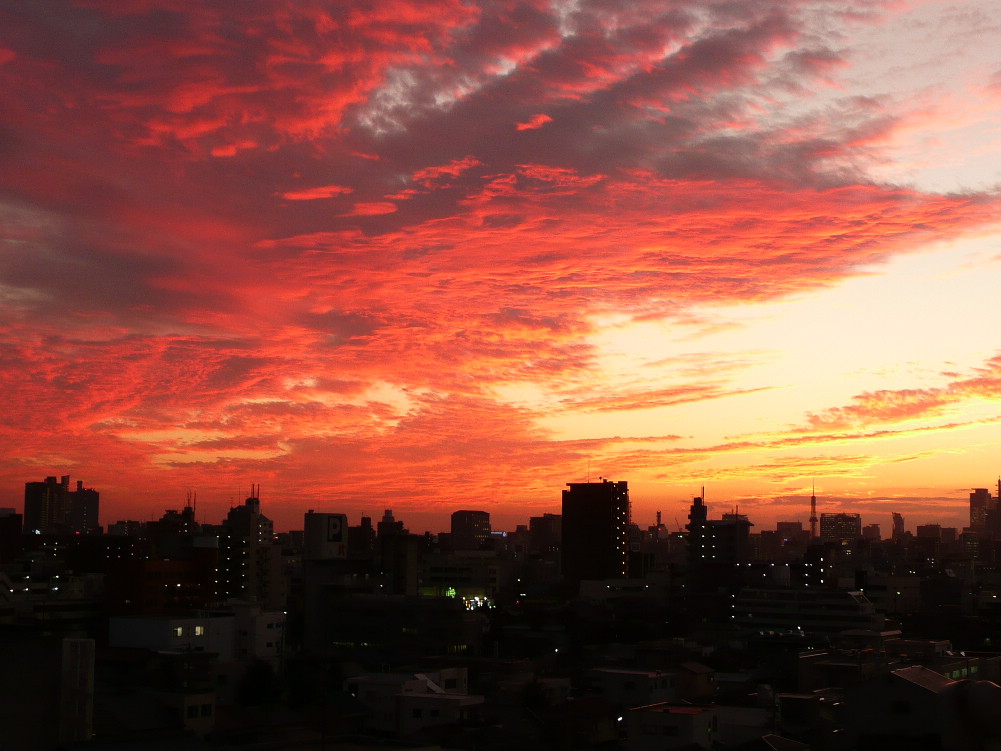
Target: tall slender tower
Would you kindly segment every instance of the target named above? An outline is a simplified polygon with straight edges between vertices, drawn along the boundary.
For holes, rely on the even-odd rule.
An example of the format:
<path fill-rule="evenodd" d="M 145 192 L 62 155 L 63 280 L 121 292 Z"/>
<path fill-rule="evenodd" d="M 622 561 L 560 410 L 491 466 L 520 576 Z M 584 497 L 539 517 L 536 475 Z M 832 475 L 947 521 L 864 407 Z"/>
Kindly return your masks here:
<path fill-rule="evenodd" d="M 816 538 L 818 533 L 817 527 L 818 519 L 816 509 L 815 482 L 812 486 L 811 497 L 811 514 L 809 519 L 810 525 L 810 535 L 811 539 Z"/>

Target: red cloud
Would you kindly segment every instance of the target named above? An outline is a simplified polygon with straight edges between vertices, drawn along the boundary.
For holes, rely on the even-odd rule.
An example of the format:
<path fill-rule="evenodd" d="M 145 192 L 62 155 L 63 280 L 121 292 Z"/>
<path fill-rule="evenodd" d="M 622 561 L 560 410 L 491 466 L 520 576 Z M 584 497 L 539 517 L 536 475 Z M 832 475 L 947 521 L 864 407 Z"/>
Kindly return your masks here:
<path fill-rule="evenodd" d="M 612 472 L 663 466 L 681 471 L 713 456 L 889 437 L 898 421 L 944 413 L 954 402 L 998 396 L 998 358 L 933 390 L 885 389 L 812 416 L 809 430 L 718 445 L 652 450 L 653 440 L 558 441 L 535 425 L 536 415 L 497 399 L 498 388 L 525 382 L 564 399 L 565 410 L 611 413 L 746 393 L 741 384 L 686 370 L 684 383 L 604 393 L 591 335 L 596 317 L 680 318 L 704 303 L 747 304 L 832 285 L 859 269 L 931 241 L 950 239 L 998 223 L 998 196 L 984 193 L 933 194 L 874 181 L 865 170 L 907 110 L 891 101 L 850 95 L 823 103 L 810 100 L 819 83 L 828 87 L 849 58 L 816 46 L 815 15 L 788 1 L 758 3 L 732 15 L 698 1 L 584 4 L 561 16 L 550 3 L 390 2 L 379 4 L 266 1 L 223 10 L 203 3 L 174 3 L 168 13 L 148 1 L 126 0 L 0 10 L 5 45 L 0 54 L 0 243 L 0 388 L 9 406 L 0 417 L 0 441 L 11 449 L 0 467 L 0 492 L 65 467 L 119 498 L 140 498 L 155 511 L 164 499 L 145 488 L 197 488 L 224 498 L 252 479 L 280 489 L 291 510 L 351 486 L 336 502 L 361 511 L 360 497 L 419 508 L 452 503 L 470 485 L 499 503 L 552 498 L 573 467 L 599 452 Z M 843 452 L 830 461 L 850 474 L 870 460 Z M 760 460 L 748 472 L 795 472 L 794 463 Z M 796 109 L 779 111 L 788 92 L 798 92 Z"/>
<path fill-rule="evenodd" d="M 280 194 L 284 198 L 288 200 L 299 201 L 305 201 L 325 199 L 351 193 L 353 192 L 353 188 L 347 186 L 333 185 L 328 185 L 298 190 L 286 191 Z"/>
<path fill-rule="evenodd" d="M 545 125 L 545 124 L 553 121 L 552 117 L 541 113 L 532 116 L 529 121 L 516 124 L 516 129 L 519 131 L 539 129 Z"/>
<path fill-rule="evenodd" d="M 372 202 L 355 203 L 351 212 L 342 215 L 344 216 L 377 216 L 395 212 L 398 208 L 396 204 L 388 201 Z"/>
<path fill-rule="evenodd" d="M 472 156 L 467 156 L 461 159 L 455 159 L 445 165 L 438 165 L 423 168 L 414 172 L 411 178 L 416 182 L 426 187 L 430 187 L 435 183 L 449 177 L 455 178 L 475 167 L 482 166 L 482 162 Z"/>

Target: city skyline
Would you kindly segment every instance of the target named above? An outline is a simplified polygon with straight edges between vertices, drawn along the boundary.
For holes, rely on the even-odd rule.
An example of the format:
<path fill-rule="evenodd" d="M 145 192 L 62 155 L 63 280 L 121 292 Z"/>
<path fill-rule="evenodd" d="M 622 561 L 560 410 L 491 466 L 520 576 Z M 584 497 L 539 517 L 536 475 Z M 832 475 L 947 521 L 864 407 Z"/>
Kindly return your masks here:
<path fill-rule="evenodd" d="M 348 513 L 329 504 L 321 508 L 298 509 L 279 502 L 274 505 L 280 520 L 274 528 L 277 533 L 309 527 L 307 519 L 312 515 L 344 517 L 344 524 L 352 524 L 353 518 L 388 521 L 411 534 L 436 534 L 462 527 L 462 536 L 469 536 L 477 526 L 506 534 L 543 517 L 561 516 L 567 505 L 567 498 L 574 488 L 603 490 L 610 487 L 627 488 L 628 482 L 600 478 L 579 483 L 569 482 L 560 492 L 560 502 L 550 507 L 544 507 L 535 515 L 520 517 L 503 510 L 498 514 L 476 509 L 446 508 L 432 514 L 417 512 L 409 519 L 396 519 L 392 507 L 374 513 L 367 510 Z M 995 513 L 1001 500 L 1001 477 L 994 488 L 971 488 L 962 517 L 930 518 L 924 516 L 908 523 L 899 512 L 890 512 L 890 522 L 857 513 L 831 510 L 820 513 L 819 520 L 823 529 L 825 517 L 858 516 L 862 525 L 876 527 L 884 539 L 915 531 L 925 525 L 962 530 L 982 531 L 996 524 L 996 520 L 988 521 L 988 512 Z M 44 534 L 53 532 L 93 534 L 98 525 L 106 535 L 112 525 L 139 524 L 184 512 L 196 523 L 211 526 L 221 521 L 210 517 L 219 504 L 211 504 L 207 512 L 204 502 L 199 510 L 197 493 L 190 491 L 184 500 L 174 504 L 167 499 L 143 513 L 127 518 L 110 518 L 105 511 L 98 519 L 97 505 L 100 494 L 96 488 L 83 489 L 83 480 L 76 480 L 76 494 L 83 493 L 92 505 L 87 524 L 72 520 L 68 526 L 61 520 L 57 527 L 40 529 Z M 71 476 L 48 476 L 42 481 L 26 482 L 23 502 L 12 510 L 23 515 L 24 534 L 30 533 L 32 520 L 41 523 L 39 492 L 49 487 L 60 488 L 69 493 Z M 691 505 L 687 517 L 682 516 L 684 510 L 673 507 L 655 509 L 652 518 L 632 516 L 628 491 L 624 490 L 625 508 L 629 510 L 629 523 L 644 531 L 661 525 L 671 532 L 685 533 L 691 520 Z M 702 487 L 699 495 L 691 499 L 709 519 L 747 518 L 738 505 L 720 498 L 715 505 L 707 502 L 706 488 Z M 246 498 L 231 498 L 222 516 L 250 505 L 274 523 L 267 503 L 262 503 L 260 485 L 251 485 Z M 774 519 L 774 528 L 797 523 L 805 531 L 811 531 L 812 504 L 804 511 L 810 515 L 805 519 L 790 506 L 787 515 Z M 824 537 L 823 533 L 814 533 L 811 537 Z M 758 523 L 759 531 L 768 527 Z M 814 495 L 808 501 L 816 503 Z"/>
<path fill-rule="evenodd" d="M 1001 327 L 997 327 L 1001 254 L 998 23 L 988 2 L 614 2 L 264 3 L 223 9 L 178 2 L 168 10 L 127 0 L 120 3 L 32 3 L 0 8 L 0 386 L 6 402 L 0 425 L 0 507 L 21 507 L 24 483 L 52 475 L 82 477 L 102 494 L 102 520 L 145 518 L 196 493 L 208 518 L 220 518 L 259 483 L 271 518 L 286 529 L 308 508 L 377 517 L 388 507 L 417 527 L 442 526 L 451 509 L 480 508 L 504 524 L 555 510 L 567 482 L 628 479 L 634 518 L 680 517 L 704 484 L 714 514 L 733 504 L 763 524 L 807 518 L 814 486 L 820 511 L 859 513 L 888 527 L 891 511 L 915 525 L 935 521 L 963 527 L 971 487 L 993 487 L 1001 467 Z"/>

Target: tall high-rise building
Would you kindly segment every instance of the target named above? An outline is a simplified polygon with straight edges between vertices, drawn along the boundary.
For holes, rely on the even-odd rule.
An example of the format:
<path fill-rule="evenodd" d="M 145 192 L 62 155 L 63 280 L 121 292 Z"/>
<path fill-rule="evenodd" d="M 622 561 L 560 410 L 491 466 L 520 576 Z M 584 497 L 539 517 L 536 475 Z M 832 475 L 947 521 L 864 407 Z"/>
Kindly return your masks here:
<path fill-rule="evenodd" d="M 969 495 L 969 502 L 970 528 L 976 531 L 980 531 L 985 529 L 987 525 L 987 519 L 989 512 L 993 511 L 998 500 L 992 498 L 988 488 L 975 488 Z"/>
<path fill-rule="evenodd" d="M 68 533 L 93 534 L 98 532 L 99 500 L 99 493 L 92 489 L 85 489 L 79 480 L 75 491 L 70 491 L 70 477 L 66 475 L 59 478 L 51 476 L 40 482 L 25 482 L 24 519 L 24 530 L 45 533 Z"/>
<path fill-rule="evenodd" d="M 811 493 L 811 511 L 809 520 L 810 526 L 810 535 L 811 539 L 815 539 L 817 536 L 817 524 L 818 520 L 817 516 L 815 488 L 812 488 Z"/>
<path fill-rule="evenodd" d="M 753 525 L 746 515 L 737 513 L 736 509 L 729 513 L 724 513 L 721 519 L 708 520 L 708 508 L 704 501 L 704 487 L 703 496 L 694 498 L 688 515 L 686 587 L 691 591 L 715 591 L 720 587 L 728 587 L 734 585 L 734 575 L 738 565 L 750 561 L 752 556 L 750 530 Z"/>
<path fill-rule="evenodd" d="M 84 488 L 81 480 L 76 482 L 76 490 L 69 493 L 68 514 L 68 531 L 83 534 L 95 534 L 99 532 L 99 492 L 93 489 Z"/>
<path fill-rule="evenodd" d="M 627 482 L 603 480 L 596 483 L 568 483 L 568 489 L 562 490 L 562 534 L 561 561 L 564 580 L 570 587 L 577 587 L 582 580 L 595 580 L 628 577 L 630 507 Z"/>
<path fill-rule="evenodd" d="M 232 507 L 219 529 L 219 596 L 224 599 L 233 597 L 253 600 L 270 609 L 284 609 L 287 597 L 287 586 L 282 572 L 281 547 L 274 543 L 274 526 L 272 521 L 262 513 L 258 487 L 252 487 L 251 493 L 242 506 Z"/>
<path fill-rule="evenodd" d="M 490 539 L 491 531 L 490 516 L 488 512 L 475 510 L 459 510 L 452 513 L 451 518 L 451 542 L 453 550 L 478 550 L 483 548 L 486 542 Z"/>
<path fill-rule="evenodd" d="M 898 540 L 903 538 L 905 531 L 904 518 L 899 512 L 891 512 L 892 516 L 892 540 Z"/>
<path fill-rule="evenodd" d="M 695 571 L 701 564 L 706 555 L 705 546 L 705 527 L 708 515 L 708 508 L 704 503 L 703 496 L 694 498 L 689 510 L 687 530 L 687 554 L 689 571 Z"/>
<path fill-rule="evenodd" d="M 824 542 L 834 542 L 844 545 L 849 545 L 861 537 L 862 531 L 861 516 L 857 513 L 822 513 L 820 519 L 820 539 Z"/>

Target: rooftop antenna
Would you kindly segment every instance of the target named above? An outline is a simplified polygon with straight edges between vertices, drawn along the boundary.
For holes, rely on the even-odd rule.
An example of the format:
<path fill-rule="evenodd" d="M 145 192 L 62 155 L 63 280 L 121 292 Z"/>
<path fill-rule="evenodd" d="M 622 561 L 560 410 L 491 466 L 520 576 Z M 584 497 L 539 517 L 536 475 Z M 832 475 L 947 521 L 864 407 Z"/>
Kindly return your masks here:
<path fill-rule="evenodd" d="M 817 537 L 817 521 L 815 487 L 815 481 L 812 482 L 811 497 L 811 514 L 809 519 L 811 540 Z"/>

